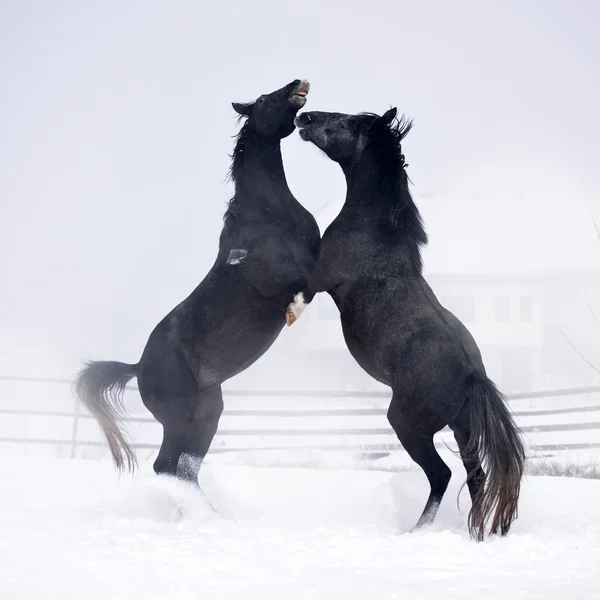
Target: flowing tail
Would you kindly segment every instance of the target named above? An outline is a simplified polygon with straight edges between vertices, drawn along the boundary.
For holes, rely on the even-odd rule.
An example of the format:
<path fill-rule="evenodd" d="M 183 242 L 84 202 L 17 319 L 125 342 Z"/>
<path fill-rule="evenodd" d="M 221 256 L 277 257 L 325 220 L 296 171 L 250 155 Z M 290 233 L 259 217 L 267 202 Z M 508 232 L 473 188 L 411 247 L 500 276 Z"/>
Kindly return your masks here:
<path fill-rule="evenodd" d="M 114 361 L 93 361 L 87 363 L 77 376 L 74 384 L 75 395 L 97 420 L 109 446 L 115 465 L 119 472 L 126 470 L 133 474 L 138 463 L 134 450 L 128 441 L 120 423 L 126 411 L 123 402 L 123 394 L 126 384 L 137 375 L 137 365 L 133 365 Z"/>
<path fill-rule="evenodd" d="M 525 462 L 525 450 L 520 432 L 510 413 L 504 397 L 490 379 L 484 375 L 471 374 L 467 389 L 470 400 L 470 439 L 464 454 L 480 460 L 486 473 L 484 482 L 474 500 L 468 518 L 468 524 L 470 535 L 482 541 L 488 519 L 492 518 L 490 533 L 505 535 L 509 531 L 511 524 L 518 516 L 518 503 Z"/>

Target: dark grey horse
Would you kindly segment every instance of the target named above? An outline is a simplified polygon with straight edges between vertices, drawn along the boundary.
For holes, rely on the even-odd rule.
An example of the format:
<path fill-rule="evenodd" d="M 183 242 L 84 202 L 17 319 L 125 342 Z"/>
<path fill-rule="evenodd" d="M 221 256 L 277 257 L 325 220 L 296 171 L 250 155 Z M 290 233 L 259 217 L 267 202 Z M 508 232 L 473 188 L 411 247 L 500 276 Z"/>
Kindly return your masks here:
<path fill-rule="evenodd" d="M 126 439 L 120 420 L 123 415 L 122 393 L 127 382 L 136 377 L 143 402 L 163 427 L 163 441 L 154 465 L 156 474 L 170 474 L 197 484 L 200 465 L 215 435 L 223 408 L 221 383 L 249 367 L 269 349 L 284 327 L 286 307 L 307 282 L 296 262 L 311 267 L 318 252 L 320 233 L 315 218 L 293 197 L 284 174 L 280 142 L 294 131 L 294 118 L 305 103 L 310 84 L 306 81 L 295 80 L 284 87 L 249 104 L 233 103 L 234 110 L 246 120 L 237 137 L 230 174 L 235 185 L 235 192 L 226 212 L 215 263 L 201 283 L 154 328 L 137 365 L 114 362 L 91 362 L 77 375 L 75 393 L 96 418 L 107 440 L 117 468 L 133 471 L 137 462 L 133 448 Z"/>
<path fill-rule="evenodd" d="M 382 115 L 305 112 L 295 119 L 302 139 L 311 142 L 342 167 L 348 185 L 344 207 L 323 234 L 315 272 L 323 286 L 305 294 L 305 301 L 315 292 L 327 290 L 339 308 L 344 337 L 351 354 L 367 373 L 393 390 L 387 418 L 406 451 L 424 471 L 430 483 L 430 494 L 416 528 L 433 522 L 452 475 L 434 447 L 434 434 L 448 425 L 454 433 L 467 474 L 467 485 L 473 502 L 468 521 L 470 534 L 480 541 L 484 536 L 487 520 L 491 518 L 491 532 L 506 534 L 517 513 L 525 456 L 522 440 L 502 395 L 487 376 L 478 346 L 464 325 L 440 304 L 422 275 L 421 247 L 428 241 L 418 210 L 409 192 L 401 141 L 413 124 L 396 118 L 396 108 Z M 301 295 L 287 310 L 288 325 L 295 320 Z"/>

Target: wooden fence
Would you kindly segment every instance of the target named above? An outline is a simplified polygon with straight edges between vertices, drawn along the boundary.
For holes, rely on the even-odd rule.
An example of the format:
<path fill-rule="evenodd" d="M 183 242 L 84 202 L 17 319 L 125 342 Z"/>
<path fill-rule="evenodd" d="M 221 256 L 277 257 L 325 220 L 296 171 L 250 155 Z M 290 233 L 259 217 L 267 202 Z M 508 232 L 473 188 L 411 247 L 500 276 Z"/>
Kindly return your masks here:
<path fill-rule="evenodd" d="M 327 391 L 311 390 L 257 391 L 223 390 L 226 408 L 210 453 L 258 451 L 288 451 L 311 450 L 356 452 L 367 458 L 402 449 L 387 422 L 386 413 L 390 395 L 388 391 Z M 92 416 L 72 398 L 68 380 L 24 378 L 0 376 L 0 444 L 44 445 L 60 449 L 74 458 L 86 448 L 105 451 L 106 445 Z M 525 435 L 529 454 L 600 449 L 600 386 L 507 395 L 518 424 Z M 161 427 L 144 408 L 135 392 L 126 404 L 131 413 L 126 421 L 137 450 L 157 451 L 162 435 Z M 22 386 L 33 384 L 46 386 L 44 394 L 31 389 L 16 402 L 9 402 L 1 387 L 3 383 Z M 438 436 L 437 446 L 456 448 L 450 431 L 446 428 Z M 49 386 L 60 388 L 60 392 L 49 394 Z M 43 395 L 55 397 L 44 401 Z M 128 393 L 137 389 L 128 386 Z"/>

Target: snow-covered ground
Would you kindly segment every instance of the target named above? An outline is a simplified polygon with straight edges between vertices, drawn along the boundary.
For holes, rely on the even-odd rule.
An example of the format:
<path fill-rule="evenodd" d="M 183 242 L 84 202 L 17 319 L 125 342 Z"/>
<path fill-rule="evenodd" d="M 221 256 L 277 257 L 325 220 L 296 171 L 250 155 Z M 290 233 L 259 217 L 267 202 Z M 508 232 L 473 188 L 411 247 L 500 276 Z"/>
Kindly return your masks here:
<path fill-rule="evenodd" d="M 459 511 L 455 499 L 465 475 L 458 464 L 435 525 L 428 531 L 408 533 L 423 506 L 428 488 L 423 474 L 416 472 L 264 468 L 206 462 L 200 477 L 205 492 L 221 514 L 213 515 L 197 492 L 172 480 L 156 478 L 147 463 L 139 476 L 118 478 L 108 460 L 73 460 L 43 457 L 4 457 L 0 470 L 3 491 L 0 501 L 0 598 L 5 599 L 206 599 L 361 599 L 472 599 L 483 600 L 600 598 L 600 481 L 529 476 L 524 483 L 520 514 L 509 536 L 477 544 L 467 537 L 465 522 L 469 503 L 464 490 Z"/>

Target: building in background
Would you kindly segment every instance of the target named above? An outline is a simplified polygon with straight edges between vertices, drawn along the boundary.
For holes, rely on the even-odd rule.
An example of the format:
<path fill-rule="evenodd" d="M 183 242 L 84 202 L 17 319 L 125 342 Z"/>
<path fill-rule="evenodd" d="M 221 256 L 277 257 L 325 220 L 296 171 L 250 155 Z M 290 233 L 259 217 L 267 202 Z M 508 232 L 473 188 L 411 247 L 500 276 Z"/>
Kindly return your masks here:
<path fill-rule="evenodd" d="M 500 242 L 491 253 L 479 239 L 487 233 L 472 225 L 454 233 L 461 238 L 451 244 L 453 252 L 444 252 L 443 261 L 432 255 L 433 270 L 426 268 L 425 276 L 441 303 L 461 320 L 473 335 L 481 350 L 488 373 L 505 392 L 523 392 L 552 387 L 589 384 L 600 380 L 598 375 L 582 356 L 600 370 L 600 247 L 592 246 L 589 252 L 598 251 L 598 270 L 585 271 L 575 267 L 568 270 L 558 270 L 550 263 L 543 263 L 544 251 L 539 242 L 534 252 L 527 252 L 528 260 L 519 260 L 518 246 L 514 240 L 505 240 L 512 247 L 505 253 Z M 350 355 L 343 338 L 337 307 L 327 294 L 318 294 L 297 325 L 301 333 L 296 340 L 296 351 L 306 366 L 307 374 L 326 371 L 325 386 L 334 389 L 378 389 L 382 387 L 363 371 Z M 446 211 L 432 211 L 425 222 L 433 242 L 432 230 L 436 231 L 438 249 L 443 226 L 446 230 L 449 217 Z M 339 211 L 341 203 L 329 204 L 318 217 L 322 233 Z M 445 199 L 437 206 L 456 207 L 458 202 Z M 531 262 L 532 255 L 541 258 L 543 264 L 537 266 Z M 507 265 L 521 268 L 509 272 Z M 509 252 L 512 260 L 505 260 Z"/>

